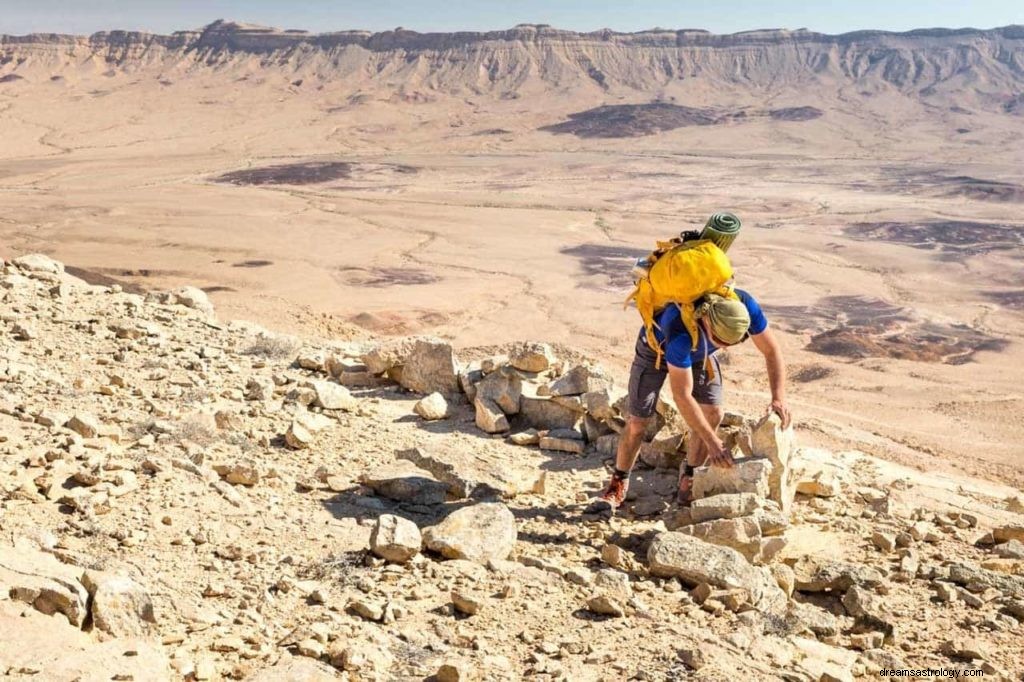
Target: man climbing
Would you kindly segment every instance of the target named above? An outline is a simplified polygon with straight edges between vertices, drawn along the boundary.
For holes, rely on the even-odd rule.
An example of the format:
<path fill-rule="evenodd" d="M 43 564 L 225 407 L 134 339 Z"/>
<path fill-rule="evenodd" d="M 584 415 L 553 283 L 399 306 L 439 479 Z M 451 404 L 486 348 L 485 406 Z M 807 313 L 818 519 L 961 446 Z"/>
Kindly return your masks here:
<path fill-rule="evenodd" d="M 696 345 L 682 320 L 679 306 L 668 305 L 656 315 L 655 334 L 665 358 L 659 363 L 657 353 L 649 345 L 643 328 L 639 334 L 629 380 L 628 395 L 629 416 L 619 441 L 614 472 L 598 503 L 615 510 L 623 503 L 628 489 L 629 475 L 635 463 L 646 428 L 656 409 L 659 393 L 667 377 L 675 404 L 691 431 L 686 461 L 680 468 L 678 502 L 686 506 L 690 503 L 693 468 L 708 463 L 714 466 L 733 467 L 732 455 L 716 432 L 723 416 L 723 382 L 717 351 L 738 344 L 750 338 L 765 359 L 771 394 L 770 411 L 777 413 L 786 429 L 791 419 L 785 396 L 785 370 L 781 350 L 757 301 L 747 292 L 737 289 L 738 300 L 708 293 L 696 306 L 698 338 Z"/>

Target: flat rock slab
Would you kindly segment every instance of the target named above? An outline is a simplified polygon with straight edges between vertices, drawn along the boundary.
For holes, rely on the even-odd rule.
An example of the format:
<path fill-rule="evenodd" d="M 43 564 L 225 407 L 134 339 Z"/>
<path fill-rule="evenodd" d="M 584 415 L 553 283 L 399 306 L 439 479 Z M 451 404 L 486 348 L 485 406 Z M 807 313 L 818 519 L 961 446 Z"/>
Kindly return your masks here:
<path fill-rule="evenodd" d="M 853 586 L 864 587 L 873 587 L 883 582 L 884 576 L 878 569 L 863 565 L 808 556 L 804 556 L 792 564 L 795 577 L 795 587 L 796 591 L 813 592 L 831 591 L 836 592 L 845 592 Z"/>
<path fill-rule="evenodd" d="M 537 466 L 521 463 L 523 459 L 520 450 L 512 457 L 504 457 L 492 452 L 483 450 L 475 451 L 431 446 L 430 448 L 420 447 L 399 452 L 398 457 L 411 462 L 429 472 L 439 480 L 447 484 L 450 494 L 457 498 L 498 496 L 509 498 L 522 493 L 544 493 L 546 472 Z"/>
<path fill-rule="evenodd" d="M 117 638 L 100 643 L 91 635 L 65 622 L 32 611 L 22 614 L 24 607 L 10 602 L 0 602 L 0 630 L 3 634 L 3 644 L 0 648 L 0 671 L 25 669 L 38 670 L 38 674 L 24 679 L 49 680 L 133 680 L 137 682 L 162 682 L 175 678 L 169 666 L 167 655 L 162 647 L 150 641 Z"/>
<path fill-rule="evenodd" d="M 9 595 L 10 599 L 26 603 L 48 616 L 61 612 L 73 626 L 81 627 L 88 613 L 87 607 L 89 596 L 85 586 L 80 581 L 83 570 L 60 562 L 52 555 L 38 551 L 13 547 L 1 547 L 0 552 L 0 594 Z"/>
<path fill-rule="evenodd" d="M 693 495 L 696 500 L 714 495 L 726 493 L 752 493 L 765 499 L 769 494 L 770 477 L 773 467 L 772 463 L 766 459 L 749 458 L 737 460 L 732 468 L 715 467 L 710 465 L 699 467 L 695 470 L 693 480 Z"/>
<path fill-rule="evenodd" d="M 446 500 L 449 486 L 445 483 L 435 479 L 431 473 L 406 460 L 401 460 L 370 470 L 360 475 L 359 482 L 374 490 L 377 495 L 401 502 L 422 505 L 440 504 Z"/>
<path fill-rule="evenodd" d="M 692 585 L 703 583 L 723 589 L 744 588 L 750 596 L 750 604 L 763 612 L 781 616 L 786 612 L 788 599 L 768 570 L 752 566 L 740 553 L 732 549 L 712 544 L 691 536 L 676 532 L 665 532 L 656 536 L 649 547 L 648 554 L 649 569 L 653 575 L 661 577 L 677 577 Z"/>

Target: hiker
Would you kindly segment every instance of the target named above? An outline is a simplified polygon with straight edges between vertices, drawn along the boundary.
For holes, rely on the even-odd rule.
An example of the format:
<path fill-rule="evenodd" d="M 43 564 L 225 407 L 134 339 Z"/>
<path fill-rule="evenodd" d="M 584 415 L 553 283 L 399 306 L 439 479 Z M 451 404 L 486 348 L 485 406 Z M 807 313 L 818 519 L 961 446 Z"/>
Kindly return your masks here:
<path fill-rule="evenodd" d="M 623 502 L 627 493 L 630 472 L 635 463 L 647 424 L 654 414 L 662 386 L 668 377 L 674 402 L 691 431 L 686 461 L 680 468 L 678 502 L 683 506 L 690 504 L 693 468 L 707 463 L 728 468 L 734 466 L 731 454 L 716 432 L 723 416 L 723 382 L 717 351 L 750 339 L 765 358 L 771 394 L 770 410 L 779 415 L 785 429 L 789 426 L 791 419 L 785 396 L 785 370 L 781 350 L 757 301 L 746 291 L 735 289 L 738 300 L 713 294 L 706 295 L 696 304 L 698 337 L 696 344 L 684 324 L 679 306 L 669 304 L 656 314 L 655 335 L 660 346 L 659 353 L 650 346 L 644 328 L 639 333 L 628 386 L 628 420 L 620 437 L 612 479 L 601 495 L 599 502 L 616 510 Z"/>

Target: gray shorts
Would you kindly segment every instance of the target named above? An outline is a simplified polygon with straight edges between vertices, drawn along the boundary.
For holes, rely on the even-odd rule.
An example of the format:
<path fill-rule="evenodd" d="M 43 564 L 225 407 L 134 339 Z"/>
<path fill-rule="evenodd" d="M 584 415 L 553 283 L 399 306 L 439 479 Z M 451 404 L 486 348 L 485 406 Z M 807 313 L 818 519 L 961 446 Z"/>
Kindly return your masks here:
<path fill-rule="evenodd" d="M 664 357 L 660 369 L 656 368 L 657 355 L 648 345 L 644 334 L 641 330 L 636 345 L 635 357 L 631 367 L 628 390 L 628 408 L 631 415 L 641 418 L 649 418 L 654 414 L 661 389 L 667 377 L 667 366 Z M 713 354 L 710 358 L 714 368 L 714 378 L 710 379 L 703 363 L 695 363 L 691 368 L 694 386 L 691 395 L 699 404 L 719 406 L 723 405 L 723 389 L 721 368 L 717 357 Z"/>

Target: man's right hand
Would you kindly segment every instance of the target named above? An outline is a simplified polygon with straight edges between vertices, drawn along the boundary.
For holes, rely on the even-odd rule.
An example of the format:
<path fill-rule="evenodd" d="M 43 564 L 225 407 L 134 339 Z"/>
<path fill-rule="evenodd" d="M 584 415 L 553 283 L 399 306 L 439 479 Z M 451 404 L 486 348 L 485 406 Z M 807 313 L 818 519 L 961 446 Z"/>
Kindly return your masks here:
<path fill-rule="evenodd" d="M 708 463 L 712 466 L 720 467 L 729 469 L 734 467 L 734 460 L 730 448 L 723 445 L 719 448 L 712 449 L 707 459 Z"/>

